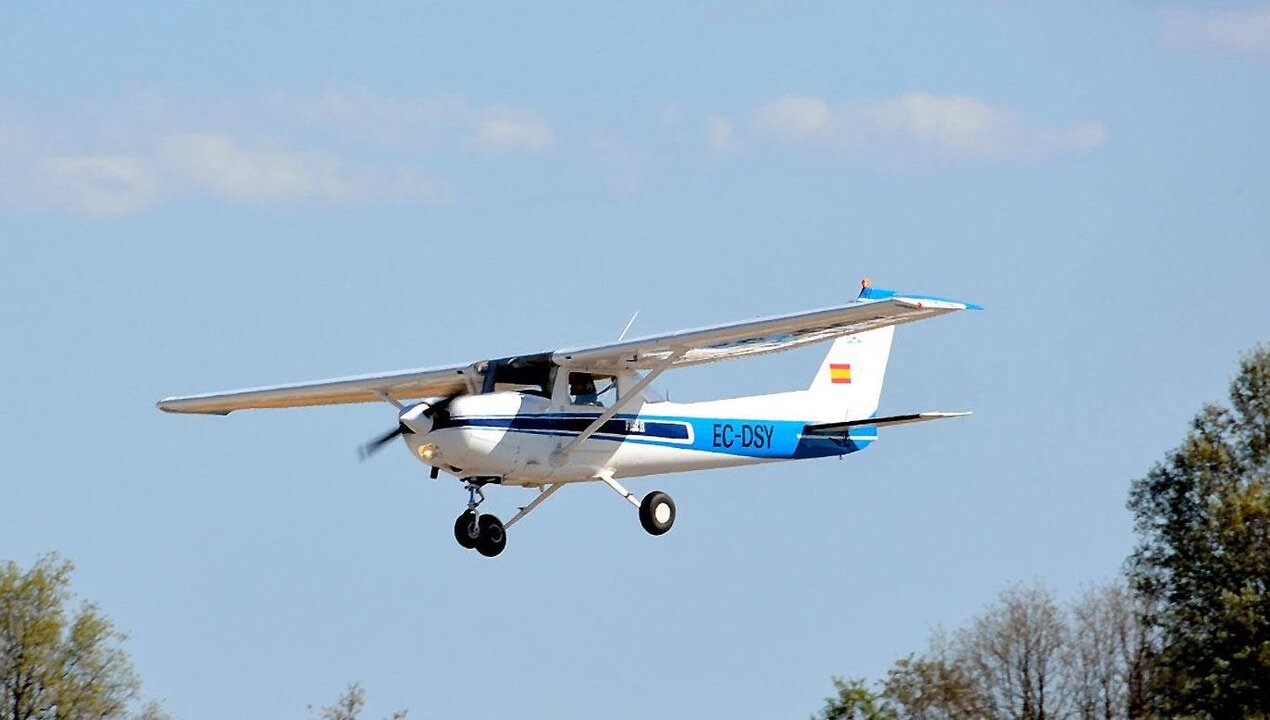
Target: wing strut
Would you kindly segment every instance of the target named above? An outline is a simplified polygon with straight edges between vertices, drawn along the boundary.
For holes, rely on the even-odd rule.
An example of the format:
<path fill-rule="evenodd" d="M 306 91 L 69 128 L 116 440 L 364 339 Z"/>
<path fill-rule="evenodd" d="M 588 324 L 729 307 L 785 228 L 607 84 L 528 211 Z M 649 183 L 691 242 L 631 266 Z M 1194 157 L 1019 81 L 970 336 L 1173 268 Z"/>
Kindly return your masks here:
<path fill-rule="evenodd" d="M 557 491 L 563 486 L 561 483 L 555 483 L 544 488 L 541 488 L 539 493 L 527 506 L 520 508 L 518 512 L 511 518 L 503 524 L 504 528 L 509 528 Z"/>
<path fill-rule="evenodd" d="M 387 391 L 380 389 L 376 389 L 372 391 L 384 401 L 396 407 L 400 411 L 404 411 L 405 407 L 402 403 L 390 396 Z"/>
<path fill-rule="evenodd" d="M 553 452 L 550 458 L 551 464 L 555 467 L 560 467 L 564 465 L 569 455 L 578 445 L 596 432 L 609 420 L 636 398 L 657 377 L 674 363 L 686 351 L 682 350 L 675 350 L 653 367 L 646 375 L 611 406 L 602 413 L 576 437 L 562 447 Z"/>

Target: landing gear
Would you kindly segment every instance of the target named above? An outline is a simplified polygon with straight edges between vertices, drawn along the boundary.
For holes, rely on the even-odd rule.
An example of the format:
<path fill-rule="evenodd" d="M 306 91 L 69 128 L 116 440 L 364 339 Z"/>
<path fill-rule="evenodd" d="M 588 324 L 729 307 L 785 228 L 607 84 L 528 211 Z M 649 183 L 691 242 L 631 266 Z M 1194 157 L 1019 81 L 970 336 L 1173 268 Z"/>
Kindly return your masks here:
<path fill-rule="evenodd" d="M 456 518 L 454 529 L 455 540 L 465 549 L 475 549 L 484 557 L 493 557 L 498 555 L 505 549 L 507 537 L 504 525 L 496 516 L 488 514 L 478 514 L 477 509 L 484 499 L 480 480 L 470 479 L 466 483 L 466 488 L 469 492 L 468 508 Z"/>
<path fill-rule="evenodd" d="M 476 546 L 476 542 L 479 537 L 479 529 L 477 524 L 478 518 L 478 514 L 473 510 L 468 510 L 461 513 L 455 521 L 454 532 L 456 541 L 463 547 L 467 549 L 474 549 Z"/>
<path fill-rule="evenodd" d="M 474 549 L 484 556 L 489 557 L 497 556 L 505 549 L 507 536 L 504 525 L 496 516 L 488 514 L 478 514 L 474 511 L 464 511 L 455 521 L 454 533 L 457 543 L 467 549 Z"/>
<path fill-rule="evenodd" d="M 497 517 L 487 514 L 482 514 L 477 521 L 479 536 L 476 540 L 476 550 L 485 557 L 493 557 L 499 555 L 506 547 L 506 534 L 504 526 Z"/>
<path fill-rule="evenodd" d="M 650 534 L 656 536 L 664 534 L 670 530 L 675 520 L 676 510 L 673 499 L 666 493 L 659 491 L 654 491 L 645 496 L 639 506 L 639 517 L 641 525 Z"/>
<path fill-rule="evenodd" d="M 676 510 L 673 499 L 666 493 L 659 491 L 652 492 L 645 496 L 642 501 L 636 499 L 636 496 L 614 479 L 611 472 L 605 472 L 596 476 L 638 509 L 640 522 L 644 529 L 650 534 L 656 536 L 664 534 L 670 530 L 675 520 Z"/>

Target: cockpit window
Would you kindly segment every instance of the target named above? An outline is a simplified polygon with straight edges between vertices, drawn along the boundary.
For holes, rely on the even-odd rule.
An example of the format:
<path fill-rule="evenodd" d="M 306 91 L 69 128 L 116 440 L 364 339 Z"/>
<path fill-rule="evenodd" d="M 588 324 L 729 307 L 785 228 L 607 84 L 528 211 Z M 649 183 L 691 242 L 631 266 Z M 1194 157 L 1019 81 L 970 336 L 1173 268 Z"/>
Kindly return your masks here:
<path fill-rule="evenodd" d="M 569 385 L 568 392 L 570 403 L 574 405 L 601 407 L 611 406 L 618 398 L 616 377 L 611 375 L 600 375 L 583 372 L 569 372 Z"/>
<path fill-rule="evenodd" d="M 548 358 L 528 357 L 526 358 L 513 358 L 490 361 L 485 371 L 484 383 L 482 392 L 487 393 L 512 390 L 549 398 L 555 375 L 555 367 Z"/>

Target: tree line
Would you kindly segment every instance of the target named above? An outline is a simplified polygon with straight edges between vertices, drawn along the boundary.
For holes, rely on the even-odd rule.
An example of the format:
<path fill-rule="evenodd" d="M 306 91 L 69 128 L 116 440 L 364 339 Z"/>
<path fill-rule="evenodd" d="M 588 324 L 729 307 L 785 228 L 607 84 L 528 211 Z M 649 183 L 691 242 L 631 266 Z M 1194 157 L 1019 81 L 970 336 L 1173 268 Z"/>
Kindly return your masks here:
<path fill-rule="evenodd" d="M 935 633 L 926 649 L 896 661 L 880 680 L 832 678 L 833 691 L 813 720 L 1109 720 L 1151 718 L 1270 718 L 1270 348 L 1259 346 L 1241 358 L 1237 375 L 1229 386 L 1229 405 L 1207 404 L 1194 418 L 1183 442 L 1131 485 L 1127 505 L 1139 540 L 1116 583 L 1091 588 L 1070 604 L 1059 604 L 1051 591 L 1040 585 L 1010 587 L 958 631 Z"/>

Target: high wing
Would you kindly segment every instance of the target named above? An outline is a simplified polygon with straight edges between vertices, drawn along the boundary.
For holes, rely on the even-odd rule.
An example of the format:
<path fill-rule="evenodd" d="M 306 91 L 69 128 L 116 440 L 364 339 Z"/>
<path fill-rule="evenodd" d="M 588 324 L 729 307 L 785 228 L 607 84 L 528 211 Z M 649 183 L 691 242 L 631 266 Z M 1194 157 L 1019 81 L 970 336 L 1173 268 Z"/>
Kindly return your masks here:
<path fill-rule="evenodd" d="M 394 400 L 465 393 L 469 390 L 468 378 L 476 373 L 470 365 L 398 371 L 309 382 L 261 387 L 216 393 L 167 398 L 158 402 L 156 407 L 167 412 L 224 415 L 238 409 L 278 408 Z"/>
<path fill-rule="evenodd" d="M 667 369 L 786 350 L 884 326 L 901 324 L 965 309 L 982 309 L 974 304 L 924 295 L 902 295 L 894 291 L 865 286 L 856 302 L 840 306 L 749 321 L 730 323 L 596 346 L 524 356 L 564 367 L 585 367 L 592 370 L 617 369 L 650 370 L 653 376 Z M 476 392 L 481 386 L 487 362 L 466 365 L 408 370 L 188 396 L 172 397 L 157 402 L 158 408 L 168 412 L 224 415 L 238 409 L 277 408 L 382 401 L 392 401 Z"/>
<path fill-rule="evenodd" d="M 724 324 L 591 347 L 557 351 L 552 355 L 556 365 L 595 368 L 621 368 L 647 370 L 662 366 L 669 360 L 669 367 L 680 367 L 787 350 L 881 327 L 906 323 L 965 309 L 978 310 L 983 308 L 975 304 L 924 295 L 902 295 L 894 291 L 872 288 L 866 285 L 856 302 L 840 306 L 749 321 Z"/>

